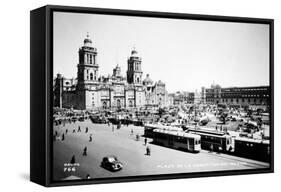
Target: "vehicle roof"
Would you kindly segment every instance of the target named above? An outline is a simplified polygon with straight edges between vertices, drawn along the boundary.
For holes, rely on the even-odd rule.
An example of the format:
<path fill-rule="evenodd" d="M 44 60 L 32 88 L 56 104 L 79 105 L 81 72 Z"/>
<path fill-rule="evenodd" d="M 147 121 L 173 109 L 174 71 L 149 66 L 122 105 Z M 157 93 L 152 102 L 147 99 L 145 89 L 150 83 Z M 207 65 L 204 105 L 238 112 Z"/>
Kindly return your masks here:
<path fill-rule="evenodd" d="M 171 131 L 159 129 L 155 129 L 154 131 L 153 129 L 153 132 L 162 133 L 164 134 L 177 136 L 189 138 L 193 138 L 200 139 L 201 137 L 201 136 L 196 134 L 188 133 L 181 131 Z"/>
<path fill-rule="evenodd" d="M 158 129 L 173 131 L 183 131 L 183 129 L 178 127 L 170 126 L 159 124 L 145 124 L 145 127 L 148 127 Z"/>
<path fill-rule="evenodd" d="M 104 158 L 113 158 L 111 157 L 116 158 L 118 157 L 114 155 L 108 155 L 103 157 Z"/>
<path fill-rule="evenodd" d="M 240 141 L 242 141 L 252 143 L 257 143 L 266 144 L 270 144 L 270 141 L 269 140 L 255 139 L 244 137 L 236 137 L 235 140 Z"/>

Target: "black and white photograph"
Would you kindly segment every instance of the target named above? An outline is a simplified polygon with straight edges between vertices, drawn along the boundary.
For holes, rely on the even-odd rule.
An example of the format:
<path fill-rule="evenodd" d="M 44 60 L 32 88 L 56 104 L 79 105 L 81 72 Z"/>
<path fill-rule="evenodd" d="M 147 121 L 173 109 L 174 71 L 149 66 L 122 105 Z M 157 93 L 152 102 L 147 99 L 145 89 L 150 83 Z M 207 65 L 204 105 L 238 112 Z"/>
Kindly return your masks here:
<path fill-rule="evenodd" d="M 54 11 L 52 25 L 53 44 L 52 109 L 52 160 L 52 181 L 84 180 L 177 174 L 207 173 L 214 172 L 256 170 L 271 170 L 271 95 L 270 72 L 270 24 L 240 22 L 166 18 Z"/>

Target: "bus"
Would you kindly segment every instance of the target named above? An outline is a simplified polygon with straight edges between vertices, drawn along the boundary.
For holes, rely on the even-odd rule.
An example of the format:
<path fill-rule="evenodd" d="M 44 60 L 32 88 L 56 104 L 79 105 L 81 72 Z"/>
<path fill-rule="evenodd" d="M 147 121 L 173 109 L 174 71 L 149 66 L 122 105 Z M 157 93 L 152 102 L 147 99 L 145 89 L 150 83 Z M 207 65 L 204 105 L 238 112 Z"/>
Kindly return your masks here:
<path fill-rule="evenodd" d="M 154 133 L 153 138 L 153 142 L 167 147 L 184 150 L 190 152 L 196 153 L 200 152 L 201 149 L 201 145 L 200 136 L 195 134 L 187 133 L 186 133 L 182 131 L 172 131 L 160 129 L 154 129 L 153 132 Z"/>
<path fill-rule="evenodd" d="M 170 126 L 168 126 L 160 124 L 145 124 L 144 131 L 144 136 L 149 138 L 153 138 L 153 134 L 154 136 L 153 130 L 158 129 L 160 129 L 170 131 L 183 131 L 183 129 L 181 128 Z"/>
<path fill-rule="evenodd" d="M 234 142 L 232 137 L 226 133 L 224 132 L 207 130 L 205 129 L 193 129 L 189 128 L 186 132 L 199 135 L 201 136 L 201 148 L 203 149 L 220 152 L 222 151 L 225 152 L 232 152 L 234 149 Z"/>

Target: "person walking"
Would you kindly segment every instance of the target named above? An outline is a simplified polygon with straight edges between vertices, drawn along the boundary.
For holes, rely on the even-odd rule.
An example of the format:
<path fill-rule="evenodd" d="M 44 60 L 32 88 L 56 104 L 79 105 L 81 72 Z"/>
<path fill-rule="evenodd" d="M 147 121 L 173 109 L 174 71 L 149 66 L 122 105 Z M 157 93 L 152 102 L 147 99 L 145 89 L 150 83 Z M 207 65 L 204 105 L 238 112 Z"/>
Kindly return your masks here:
<path fill-rule="evenodd" d="M 137 134 L 136 137 L 136 141 L 139 141 L 139 134 Z"/>
<path fill-rule="evenodd" d="M 151 155 L 151 151 L 149 146 L 147 146 L 146 149 L 146 155 L 149 156 Z"/>
<path fill-rule="evenodd" d="M 88 127 L 86 127 L 85 132 L 86 133 L 88 133 Z"/>
<path fill-rule="evenodd" d="M 70 162 L 71 164 L 75 164 L 76 160 L 75 162 L 75 155 L 73 155 Z"/>
<path fill-rule="evenodd" d="M 212 143 L 210 146 L 210 152 L 213 152 L 214 151 L 214 147 Z"/>
<path fill-rule="evenodd" d="M 66 129 L 65 132 L 66 135 L 68 133 L 68 129 Z"/>
<path fill-rule="evenodd" d="M 65 136 L 63 132 L 61 140 L 64 141 L 65 140 Z"/>
<path fill-rule="evenodd" d="M 81 132 L 81 129 L 79 125 L 78 128 L 78 132 Z"/>
<path fill-rule="evenodd" d="M 144 140 L 145 146 L 147 145 L 147 140 L 146 136 Z"/>
<path fill-rule="evenodd" d="M 92 133 L 89 137 L 89 142 L 92 142 Z"/>
<path fill-rule="evenodd" d="M 83 150 L 83 156 L 87 156 L 87 148 L 86 146 Z"/>
<path fill-rule="evenodd" d="M 73 129 L 73 133 L 77 132 L 75 131 L 77 130 Z"/>

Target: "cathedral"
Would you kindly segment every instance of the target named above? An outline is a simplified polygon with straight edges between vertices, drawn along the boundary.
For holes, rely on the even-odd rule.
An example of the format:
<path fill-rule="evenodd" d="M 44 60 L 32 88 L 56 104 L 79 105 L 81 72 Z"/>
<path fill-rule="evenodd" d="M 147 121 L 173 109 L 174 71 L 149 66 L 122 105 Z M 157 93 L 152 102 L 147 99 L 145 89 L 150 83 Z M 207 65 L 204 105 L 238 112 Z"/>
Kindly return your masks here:
<path fill-rule="evenodd" d="M 77 66 L 77 78 L 68 79 L 59 74 L 58 73 L 54 80 L 53 91 L 54 98 L 53 103 L 55 107 L 81 109 L 81 110 L 98 109 L 123 108 L 157 107 L 161 107 L 170 105 L 167 92 L 164 83 L 160 81 L 153 82 L 148 73 L 143 80 L 142 61 L 135 48 L 132 50 L 127 62 L 127 68 L 126 77 L 122 76 L 120 67 L 118 64 L 113 70 L 112 75 L 104 76 L 99 75 L 99 69 L 100 65 L 97 61 L 98 50 L 93 46 L 92 40 L 87 36 L 84 40 L 84 45 L 78 50 L 79 58 L 79 62 Z"/>

